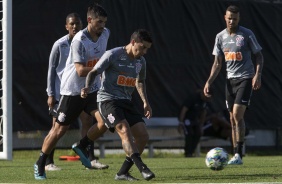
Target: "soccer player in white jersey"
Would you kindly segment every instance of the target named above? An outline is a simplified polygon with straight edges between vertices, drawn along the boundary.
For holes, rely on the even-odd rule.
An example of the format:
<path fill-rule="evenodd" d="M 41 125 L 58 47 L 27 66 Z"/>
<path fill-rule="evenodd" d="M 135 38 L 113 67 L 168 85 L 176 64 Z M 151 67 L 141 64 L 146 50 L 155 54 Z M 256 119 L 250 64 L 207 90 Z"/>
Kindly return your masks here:
<path fill-rule="evenodd" d="M 242 157 L 242 150 L 244 142 L 245 132 L 245 126 L 244 117 L 245 111 L 250 103 L 250 100 L 253 90 L 258 90 L 261 86 L 261 77 L 264 60 L 261 52 L 262 48 L 257 41 L 253 32 L 249 29 L 238 25 L 240 17 L 239 7 L 232 5 L 227 8 L 225 16 L 224 16 L 227 28 L 217 34 L 213 51 L 213 55 L 215 56 L 210 75 L 204 87 L 204 92 L 206 96 L 210 96 L 210 87 L 220 71 L 223 62 L 225 61 L 227 74 L 226 85 L 225 92 L 226 90 L 226 104 L 229 111 L 232 130 L 232 137 L 235 155 L 228 162 L 229 165 L 236 165 L 243 164 Z M 255 58 L 256 66 L 254 67 L 251 57 L 252 53 Z"/>
<path fill-rule="evenodd" d="M 98 5 L 92 5 L 88 7 L 87 18 L 88 24 L 86 28 L 78 32 L 73 39 L 70 47 L 70 51 L 62 77 L 60 91 L 61 96 L 58 104 L 56 122 L 44 140 L 39 158 L 34 165 L 34 176 L 36 180 L 42 180 L 46 179 L 45 167 L 46 159 L 59 140 L 66 132 L 70 125 L 81 113 L 83 111 L 95 117 L 98 123 L 95 124 L 103 124 L 103 121 L 98 111 L 97 104 L 97 91 L 101 85 L 100 76 L 97 76 L 95 81 L 89 85 L 90 89 L 90 93 L 88 97 L 84 99 L 80 97 L 81 88 L 83 88 L 85 83 L 85 78 L 90 70 L 91 71 L 93 67 L 106 50 L 108 38 L 109 38 L 110 32 L 105 26 L 107 19 L 107 13 L 104 8 Z M 90 160 L 86 157 L 88 165 L 83 164 L 88 168 L 92 168 Z M 86 146 L 92 143 L 90 140 Z"/>
<path fill-rule="evenodd" d="M 50 55 L 49 60 L 49 64 L 47 82 L 47 92 L 48 98 L 47 103 L 49 107 L 49 113 L 53 118 L 53 126 L 56 120 L 57 108 L 60 96 L 60 87 L 62 75 L 65 67 L 67 58 L 69 54 L 70 46 L 72 40 L 75 34 L 82 29 L 82 22 L 80 16 L 76 13 L 70 13 L 66 18 L 66 26 L 65 24 L 66 29 L 69 33 L 56 41 L 53 46 Z M 84 137 L 89 129 L 93 124 L 93 117 L 84 112 L 82 112 L 79 117 L 82 123 L 81 132 L 82 137 Z M 108 168 L 108 166 L 103 164 L 99 162 L 97 157 L 95 157 L 94 152 L 94 143 L 89 145 L 88 156 L 94 169 L 101 169 Z M 54 148 L 46 160 L 45 171 L 55 171 L 62 169 L 58 167 L 54 164 Z"/>
<path fill-rule="evenodd" d="M 146 77 L 146 61 L 143 55 L 147 53 L 152 44 L 152 39 L 150 34 L 144 29 L 138 29 L 132 35 L 129 44 L 123 47 L 117 47 L 106 52 L 87 76 L 86 81 L 85 88 L 82 88 L 81 97 L 88 98 L 91 90 L 91 86 L 97 75 L 102 73 L 102 78 L 101 87 L 98 93 L 97 99 L 100 112 L 108 129 L 113 132 L 116 131 L 121 138 L 123 148 L 126 154 L 126 158 L 120 170 L 115 176 L 115 180 L 131 180 L 138 180 L 129 174 L 129 169 L 135 164 L 145 180 L 149 180 L 155 177 L 155 175 L 143 162 L 140 156 L 142 153 L 149 138 L 144 121 L 141 114 L 137 110 L 134 103 L 131 100 L 132 93 L 136 88 L 144 104 L 144 115 L 149 119 L 152 115 L 152 110 L 147 98 L 145 81 Z M 88 136 L 80 141 L 79 145 L 85 144 L 85 140 L 89 139 L 93 140 L 97 139 L 100 131 L 98 128 L 94 128 L 93 131 L 93 137 Z M 81 146 L 80 146 L 80 151 L 86 148 Z"/>

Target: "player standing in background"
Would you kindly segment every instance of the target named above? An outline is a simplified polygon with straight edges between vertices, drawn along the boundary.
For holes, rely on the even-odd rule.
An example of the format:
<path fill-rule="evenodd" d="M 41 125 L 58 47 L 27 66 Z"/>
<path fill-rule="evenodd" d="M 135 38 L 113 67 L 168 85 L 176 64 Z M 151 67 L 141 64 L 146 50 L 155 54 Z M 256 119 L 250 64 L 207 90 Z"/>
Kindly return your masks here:
<path fill-rule="evenodd" d="M 82 29 L 82 22 L 80 16 L 76 13 L 70 13 L 66 18 L 66 26 L 65 24 L 66 29 L 69 33 L 56 41 L 53 46 L 50 55 L 49 60 L 49 64 L 47 82 L 47 92 L 48 98 L 47 103 L 49 107 L 49 113 L 53 118 L 53 126 L 56 120 L 57 108 L 60 96 L 60 87 L 62 75 L 65 67 L 67 58 L 69 54 L 70 46 L 72 40 L 76 33 Z M 82 124 L 81 130 L 81 134 L 83 138 L 89 129 L 93 124 L 93 117 L 84 112 L 80 113 L 81 126 Z M 89 145 L 88 154 L 90 160 L 93 168 L 97 169 L 101 169 L 108 168 L 108 166 L 100 163 L 97 158 L 94 154 L 94 143 Z M 54 164 L 54 148 L 46 160 L 45 171 L 55 171 L 62 169 L 58 167 Z"/>
<path fill-rule="evenodd" d="M 146 77 L 146 61 L 143 55 L 147 53 L 152 44 L 152 39 L 150 34 L 145 30 L 139 29 L 132 34 L 129 45 L 112 49 L 106 52 L 95 66 L 91 72 L 87 75 L 85 87 L 81 91 L 81 97 L 88 98 L 91 88 L 90 84 L 92 84 L 98 74 L 102 73 L 102 78 L 101 87 L 98 93 L 97 100 L 99 105 L 99 110 L 105 121 L 107 128 L 112 132 L 116 131 L 121 138 L 123 148 L 126 154 L 126 158 L 121 168 L 115 177 L 115 180 L 125 180 L 132 181 L 137 179 L 130 175 L 129 172 L 130 168 L 135 164 L 145 180 L 149 180 L 155 177 L 154 173 L 144 164 L 140 156 L 142 153 L 149 139 L 149 136 L 142 116 L 137 110 L 135 105 L 131 100 L 132 93 L 136 88 L 143 102 L 144 114 L 149 119 L 152 115 L 152 110 L 147 98 L 145 81 Z M 80 151 L 82 154 L 88 141 L 95 140 L 100 131 L 98 128 L 93 129 L 92 138 L 89 134 L 76 145 L 73 148 Z M 81 158 L 86 156 L 80 154 Z"/>
<path fill-rule="evenodd" d="M 97 76 L 94 82 L 90 84 L 89 83 L 90 93 L 87 98 L 81 98 L 80 94 L 85 82 L 85 78 L 90 70 L 91 71 L 96 63 L 106 50 L 108 38 L 109 38 L 110 32 L 105 26 L 107 19 L 107 13 L 100 5 L 92 5 L 88 7 L 87 18 L 88 24 L 86 28 L 78 32 L 73 39 L 70 47 L 70 51 L 62 77 L 60 91 L 61 95 L 57 110 L 56 122 L 44 140 L 39 158 L 34 165 L 34 176 L 36 180 L 42 180 L 46 179 L 45 167 L 46 159 L 62 136 L 66 133 L 71 123 L 73 123 L 76 118 L 78 118 L 82 111 L 92 115 L 99 122 L 95 124 L 104 124 L 97 108 L 97 91 L 100 87 L 101 83 L 100 76 Z M 91 163 L 87 156 L 87 168 L 92 168 Z M 93 142 L 88 142 L 87 145 Z"/>
<path fill-rule="evenodd" d="M 244 117 L 245 111 L 249 104 L 252 93 L 252 90 L 258 90 L 261 86 L 261 77 L 264 60 L 261 52 L 262 48 L 257 41 L 253 32 L 246 28 L 238 25 L 240 18 L 239 7 L 232 5 L 227 8 L 225 16 L 224 16 L 227 28 L 217 34 L 213 51 L 213 55 L 215 56 L 214 62 L 212 67 L 210 75 L 204 87 L 204 92 L 206 96 L 210 96 L 209 92 L 211 84 L 215 79 L 220 71 L 222 64 L 225 58 L 227 75 L 226 86 L 226 104 L 230 114 L 230 118 L 232 129 L 232 136 L 235 156 L 227 163 L 233 165 L 243 164 L 242 157 L 242 151 L 245 135 L 245 126 Z M 255 69 L 251 58 L 252 52 L 254 55 L 256 64 Z"/>

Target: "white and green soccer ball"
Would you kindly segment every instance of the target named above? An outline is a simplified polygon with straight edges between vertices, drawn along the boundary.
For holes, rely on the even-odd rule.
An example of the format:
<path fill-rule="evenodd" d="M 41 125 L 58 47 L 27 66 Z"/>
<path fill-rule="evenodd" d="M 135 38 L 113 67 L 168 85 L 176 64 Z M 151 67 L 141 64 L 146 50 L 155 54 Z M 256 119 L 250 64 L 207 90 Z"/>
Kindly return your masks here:
<path fill-rule="evenodd" d="M 207 153 L 205 161 L 207 167 L 213 170 L 222 170 L 227 165 L 229 157 L 227 152 L 222 148 L 218 147 L 212 149 Z"/>

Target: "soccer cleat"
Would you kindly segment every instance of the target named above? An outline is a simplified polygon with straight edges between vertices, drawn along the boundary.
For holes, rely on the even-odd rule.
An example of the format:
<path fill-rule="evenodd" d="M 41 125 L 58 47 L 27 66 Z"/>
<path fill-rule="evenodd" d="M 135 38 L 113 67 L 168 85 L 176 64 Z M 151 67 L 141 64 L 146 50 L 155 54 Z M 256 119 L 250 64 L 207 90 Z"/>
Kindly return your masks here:
<path fill-rule="evenodd" d="M 91 162 L 91 166 L 93 166 L 89 169 L 107 169 L 110 167 L 108 165 L 100 163 L 96 158 L 95 160 L 92 160 Z"/>
<path fill-rule="evenodd" d="M 149 168 L 145 168 L 141 173 L 144 179 L 148 181 L 149 180 L 150 180 L 155 177 L 155 175 Z"/>
<path fill-rule="evenodd" d="M 239 165 L 243 164 L 243 162 L 239 154 L 237 153 L 228 161 L 228 165 Z"/>
<path fill-rule="evenodd" d="M 34 164 L 34 174 L 35 180 L 45 180 L 46 179 L 46 175 L 44 171 L 43 175 L 40 175 L 38 168 L 38 165 L 36 164 Z"/>
<path fill-rule="evenodd" d="M 72 148 L 77 155 L 79 155 L 80 159 L 80 160 L 84 166 L 91 169 L 92 167 L 90 160 L 88 158 L 87 154 L 86 149 L 81 148 L 79 144 L 79 141 L 78 143 L 74 143 L 72 146 Z"/>
<path fill-rule="evenodd" d="M 135 178 L 128 173 L 121 175 L 117 175 L 116 173 L 115 180 L 121 180 L 132 181 L 136 181 L 139 179 Z"/>
<path fill-rule="evenodd" d="M 61 170 L 61 168 L 52 163 L 45 166 L 45 171 L 57 171 Z"/>

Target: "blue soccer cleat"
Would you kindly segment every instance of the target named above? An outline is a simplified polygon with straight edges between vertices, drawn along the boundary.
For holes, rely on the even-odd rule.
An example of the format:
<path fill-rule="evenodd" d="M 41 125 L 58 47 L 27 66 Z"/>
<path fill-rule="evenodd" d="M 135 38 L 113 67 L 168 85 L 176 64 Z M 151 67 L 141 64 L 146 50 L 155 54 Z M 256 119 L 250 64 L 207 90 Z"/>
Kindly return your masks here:
<path fill-rule="evenodd" d="M 90 160 L 88 158 L 87 154 L 86 149 L 81 148 L 79 144 L 79 142 L 74 144 L 73 143 L 72 148 L 77 155 L 79 155 L 80 159 L 80 160 L 84 166 L 91 169 L 92 167 Z"/>
<path fill-rule="evenodd" d="M 48 178 L 46 178 L 46 174 L 44 171 L 43 175 L 40 175 L 38 168 L 38 165 L 36 164 L 34 164 L 34 174 L 35 180 L 44 180 Z"/>

